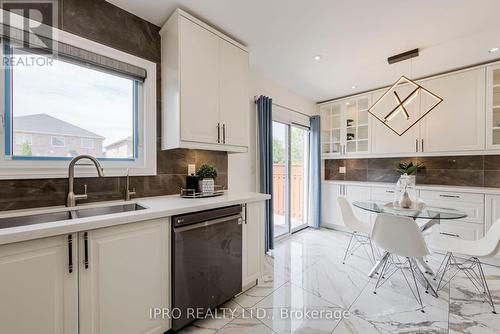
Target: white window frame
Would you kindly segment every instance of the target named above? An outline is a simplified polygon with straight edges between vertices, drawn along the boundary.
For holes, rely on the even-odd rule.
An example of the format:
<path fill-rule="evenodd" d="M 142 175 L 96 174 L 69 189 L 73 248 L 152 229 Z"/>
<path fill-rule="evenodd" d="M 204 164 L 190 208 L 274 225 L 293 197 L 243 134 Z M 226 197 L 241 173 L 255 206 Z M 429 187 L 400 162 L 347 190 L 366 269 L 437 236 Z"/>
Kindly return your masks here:
<path fill-rule="evenodd" d="M 52 147 L 66 147 L 66 143 L 65 139 L 67 139 L 63 136 L 51 136 L 50 141 L 51 148 Z M 62 145 L 55 145 L 54 143 L 54 139 L 58 140 L 62 142 Z"/>
<path fill-rule="evenodd" d="M 81 138 L 81 143 L 80 147 L 84 149 L 94 149 L 95 147 L 95 139 L 91 138 Z M 86 146 L 84 144 L 85 141 L 87 141 L 91 142 L 92 145 Z"/>
<path fill-rule="evenodd" d="M 105 176 L 124 176 L 130 169 L 130 175 L 156 175 L 157 168 L 156 163 L 157 150 L 156 141 L 156 117 L 157 113 L 156 86 L 156 63 L 112 48 L 67 32 L 56 29 L 54 34 L 60 42 L 77 46 L 80 48 L 146 69 L 147 76 L 144 82 L 139 84 L 138 97 L 138 112 L 137 137 L 138 157 L 134 160 L 100 160 L 104 170 Z M 68 177 L 69 160 L 37 160 L 35 164 L 32 160 L 18 160 L 5 155 L 5 125 L 4 112 L 0 116 L 2 125 L 0 129 L 0 179 L 60 178 Z M 80 166 L 74 170 L 77 177 L 97 177 L 95 169 L 91 166 Z M 5 69 L 3 65 L 0 70 L 0 94 L 3 104 L 5 100 Z M 0 44 L 0 58 L 3 59 L 3 44 Z M 34 26 L 38 26 L 39 22 L 32 22 Z"/>

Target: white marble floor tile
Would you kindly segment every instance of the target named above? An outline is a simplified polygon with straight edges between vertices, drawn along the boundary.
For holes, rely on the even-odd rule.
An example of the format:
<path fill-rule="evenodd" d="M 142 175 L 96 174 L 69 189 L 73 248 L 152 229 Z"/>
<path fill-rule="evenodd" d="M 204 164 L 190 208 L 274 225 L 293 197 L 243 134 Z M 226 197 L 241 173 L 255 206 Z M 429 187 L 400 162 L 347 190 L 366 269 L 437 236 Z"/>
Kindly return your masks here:
<path fill-rule="evenodd" d="M 274 332 L 271 329 L 258 320 L 257 319 L 248 317 L 249 318 L 238 318 L 232 321 L 224 327 L 215 333 L 222 334 L 269 334 Z"/>
<path fill-rule="evenodd" d="M 450 288 L 450 314 L 449 325 L 450 333 L 500 333 L 500 314 L 494 314 L 492 312 L 490 305 L 484 301 L 482 297 L 470 281 L 466 278 L 464 274 L 460 273 L 451 281 Z M 498 311 L 500 313 L 500 268 L 489 266 L 484 266 L 484 269 L 488 284 Z"/>
<path fill-rule="evenodd" d="M 343 309 L 299 287 L 289 283 L 286 283 L 281 287 L 254 306 L 250 311 L 254 315 L 258 316 L 261 321 L 278 333 L 331 333 L 343 315 Z"/>
<path fill-rule="evenodd" d="M 379 327 L 375 324 L 356 316 L 351 314 L 350 316 L 345 318 L 340 321 L 338 325 L 334 328 L 333 334 L 386 334 L 391 333 Z"/>
<path fill-rule="evenodd" d="M 290 282 L 338 306 L 348 309 L 367 284 L 369 279 L 365 271 L 361 271 L 347 263 L 344 265 L 338 259 L 323 258 L 307 270 L 299 274 L 292 276 Z"/>

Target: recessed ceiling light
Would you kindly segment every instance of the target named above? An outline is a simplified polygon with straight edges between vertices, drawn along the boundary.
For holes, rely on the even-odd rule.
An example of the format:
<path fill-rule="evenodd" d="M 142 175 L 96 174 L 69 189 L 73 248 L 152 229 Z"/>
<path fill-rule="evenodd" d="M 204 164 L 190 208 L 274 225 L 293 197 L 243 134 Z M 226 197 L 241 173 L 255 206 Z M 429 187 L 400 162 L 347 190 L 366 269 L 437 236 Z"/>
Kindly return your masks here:
<path fill-rule="evenodd" d="M 499 49 L 499 47 L 493 47 L 495 48 L 491 48 L 489 51 L 490 53 L 497 52 Z"/>
<path fill-rule="evenodd" d="M 358 87 L 354 85 L 350 88 L 355 89 Z"/>
<path fill-rule="evenodd" d="M 312 58 L 314 58 L 314 60 L 320 60 L 321 59 L 321 55 L 316 55 Z"/>

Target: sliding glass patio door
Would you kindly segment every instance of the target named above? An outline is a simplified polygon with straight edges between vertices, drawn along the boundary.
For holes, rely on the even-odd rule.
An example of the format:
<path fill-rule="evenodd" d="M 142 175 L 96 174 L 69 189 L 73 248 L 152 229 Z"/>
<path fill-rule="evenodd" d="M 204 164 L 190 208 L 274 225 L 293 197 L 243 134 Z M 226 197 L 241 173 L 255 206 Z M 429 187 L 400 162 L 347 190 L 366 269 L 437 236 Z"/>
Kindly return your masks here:
<path fill-rule="evenodd" d="M 309 172 L 308 168 L 309 164 L 309 129 L 301 126 L 282 123 L 275 121 L 273 123 L 273 198 L 274 220 L 274 234 L 275 238 L 280 238 L 308 226 L 308 182 Z"/>

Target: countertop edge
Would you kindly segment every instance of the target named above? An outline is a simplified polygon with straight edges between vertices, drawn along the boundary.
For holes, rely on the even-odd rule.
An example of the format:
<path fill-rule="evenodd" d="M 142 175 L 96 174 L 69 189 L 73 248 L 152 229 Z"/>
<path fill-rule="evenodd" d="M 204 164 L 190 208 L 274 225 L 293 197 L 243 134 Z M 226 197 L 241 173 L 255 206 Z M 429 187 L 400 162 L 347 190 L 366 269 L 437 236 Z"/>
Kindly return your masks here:
<path fill-rule="evenodd" d="M 12 228 L 0 229 L 0 245 L 43 238 L 120 225 L 156 219 L 167 218 L 176 215 L 234 205 L 264 201 L 270 199 L 271 195 L 251 192 L 232 192 L 228 191 L 224 195 L 217 197 L 198 199 L 184 199 L 176 195 L 152 197 L 138 198 L 126 203 L 137 203 L 146 207 L 146 210 L 118 213 L 114 214 L 69 220 L 23 226 Z M 47 212 L 57 210 L 64 210 L 64 207 L 56 208 L 45 208 L 34 210 L 25 210 L 28 212 Z M 104 202 L 94 203 L 87 205 L 82 205 L 80 208 L 98 206 L 108 203 L 116 204 L 123 201 L 113 201 L 111 202 Z M 1 213 L 0 216 L 5 216 L 12 215 L 12 212 Z M 18 209 L 17 213 L 22 212 Z"/>

